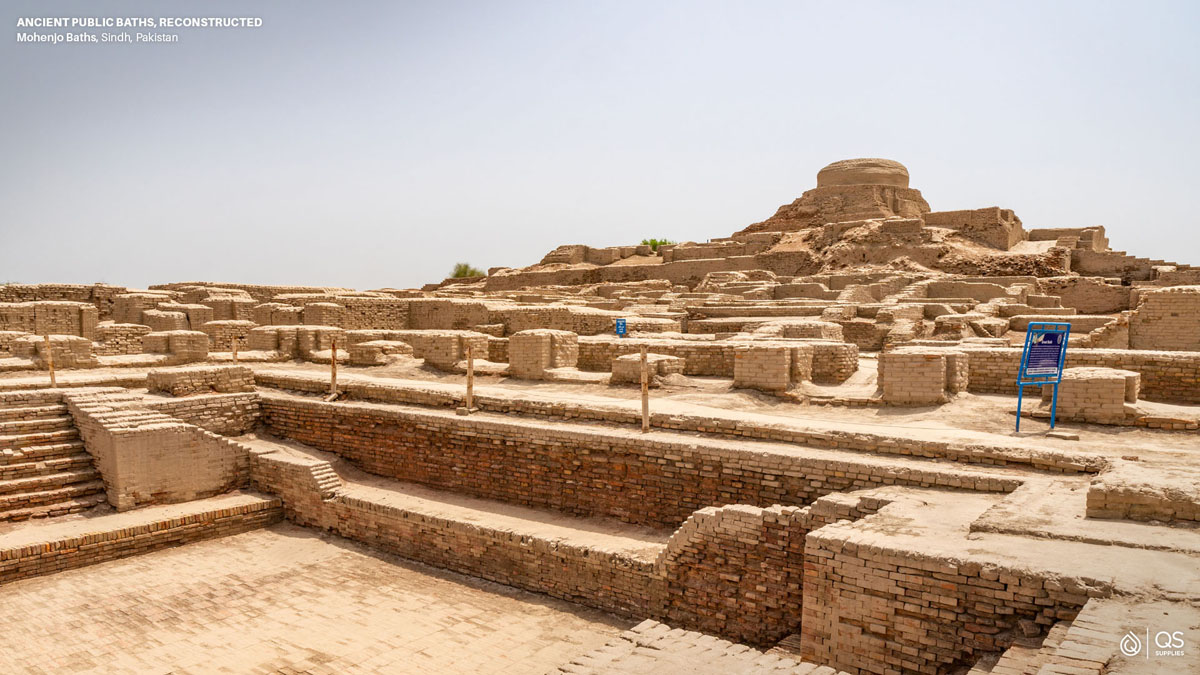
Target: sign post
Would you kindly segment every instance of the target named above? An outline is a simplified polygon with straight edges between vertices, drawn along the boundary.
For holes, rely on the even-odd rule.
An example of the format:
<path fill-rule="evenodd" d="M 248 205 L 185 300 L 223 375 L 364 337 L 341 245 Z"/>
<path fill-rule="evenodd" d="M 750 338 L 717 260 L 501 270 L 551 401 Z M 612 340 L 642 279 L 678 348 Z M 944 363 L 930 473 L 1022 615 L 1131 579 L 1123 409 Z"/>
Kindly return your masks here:
<path fill-rule="evenodd" d="M 1065 355 L 1071 327 L 1071 323 L 1041 322 L 1033 322 L 1028 325 L 1018 378 L 1018 403 L 1016 429 L 1019 433 L 1024 387 L 1030 385 L 1039 385 L 1052 384 L 1054 388 L 1051 407 L 1050 428 L 1054 428 L 1055 424 L 1058 390 L 1065 361 Z"/>
<path fill-rule="evenodd" d="M 619 337 L 623 338 L 627 337 L 627 320 L 623 318 L 615 320 L 615 332 Z"/>

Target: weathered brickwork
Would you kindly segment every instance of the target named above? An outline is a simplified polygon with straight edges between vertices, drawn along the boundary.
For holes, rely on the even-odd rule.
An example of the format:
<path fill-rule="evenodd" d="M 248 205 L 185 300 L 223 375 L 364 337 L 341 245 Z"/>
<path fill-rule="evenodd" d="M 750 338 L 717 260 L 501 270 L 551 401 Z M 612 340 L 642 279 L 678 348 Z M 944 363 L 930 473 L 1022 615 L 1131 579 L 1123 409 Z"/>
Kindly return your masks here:
<path fill-rule="evenodd" d="M 94 305 L 77 302 L 48 300 L 44 301 L 13 303 L 0 302 L 0 330 L 25 332 L 40 335 L 52 334 L 77 336 L 93 339 L 98 319 L 98 311 Z"/>
<path fill-rule="evenodd" d="M 0 584 L 141 554 L 203 540 L 235 534 L 267 526 L 282 520 L 281 500 L 277 499 L 258 499 L 228 507 L 175 516 L 164 516 L 116 529 L 44 540 L 0 550 Z"/>
<path fill-rule="evenodd" d="M 250 332 L 255 326 L 254 321 L 244 320 L 216 320 L 203 324 L 200 329 L 210 337 L 210 351 L 232 351 L 234 341 L 238 342 L 240 348 L 245 348 Z"/>
<path fill-rule="evenodd" d="M 1130 319 L 1130 348 L 1138 349 L 1200 352 L 1200 285 L 1172 287 L 1160 290 L 1145 291 L 1140 294 L 1140 302 Z"/>
<path fill-rule="evenodd" d="M 146 400 L 142 405 L 147 409 L 162 413 L 222 436 L 236 436 L 249 432 L 256 426 L 261 415 L 260 396 L 255 392 L 201 395 L 175 400 L 170 399 Z"/>
<path fill-rule="evenodd" d="M 520 331 L 510 336 L 508 344 L 509 375 L 517 378 L 538 380 L 545 379 L 547 370 L 564 367 L 575 367 L 579 358 L 578 337 L 574 332 L 558 330 L 539 329 Z"/>
<path fill-rule="evenodd" d="M 342 456 L 371 473 L 481 497 L 586 516 L 605 516 L 647 526 L 677 526 L 698 508 L 720 504 L 803 505 L 832 492 L 894 484 L 920 486 L 942 485 L 992 491 L 1015 490 L 1017 480 L 962 470 L 890 466 L 883 460 L 857 462 L 780 454 L 713 442 L 693 443 L 651 439 L 621 431 L 605 433 L 557 429 L 543 424 L 521 424 L 357 404 L 332 404 L 263 393 L 263 423 L 275 435 L 296 440 Z M 505 480 L 498 481 L 491 467 L 504 466 Z"/>
<path fill-rule="evenodd" d="M 805 567 L 802 658 L 854 673 L 938 673 L 973 662 L 979 655 L 1002 650 L 1011 644 L 1013 632 L 1021 618 L 1045 627 L 1058 620 L 1073 619 L 1091 595 L 1107 595 L 1112 587 L 1103 581 L 1062 579 L 1025 570 L 1001 568 L 980 557 L 978 561 L 949 558 L 855 540 L 852 524 L 834 524 L 809 534 L 805 543 Z"/>
<path fill-rule="evenodd" d="M 244 392 L 254 391 L 254 374 L 247 366 L 222 365 L 204 365 L 150 370 L 147 375 L 147 389 L 153 393 L 164 393 L 173 396 L 186 396 L 194 394 L 216 392 L 221 393 Z"/>
<path fill-rule="evenodd" d="M 146 409 L 141 403 L 141 398 L 119 389 L 83 389 L 64 391 L 63 398 L 104 481 L 109 503 L 119 510 L 128 510 L 142 505 L 181 502 L 217 495 L 249 484 L 249 458 L 245 447 L 168 415 Z"/>
<path fill-rule="evenodd" d="M 203 332 L 195 331 L 148 332 L 143 338 L 143 351 L 151 353 L 169 354 L 173 363 L 187 363 L 206 360 L 209 349 L 209 336 Z"/>
<path fill-rule="evenodd" d="M 1140 397 L 1147 400 L 1180 403 L 1200 403 L 1200 353 L 1107 349 L 1067 349 L 1066 367 L 1092 366 L 1127 370 L 1140 373 Z M 956 346 L 967 352 L 969 368 L 969 390 L 973 392 L 1015 394 L 1017 373 L 1019 369 L 1022 349 L 1018 348 L 975 348 L 968 345 Z"/>
<path fill-rule="evenodd" d="M 865 452 L 941 459 L 970 464 L 1031 466 L 1039 470 L 1060 473 L 1095 472 L 1105 467 L 1105 461 L 1093 455 L 1049 450 L 1032 451 L 1023 445 L 985 444 L 909 439 L 899 440 L 883 434 L 793 429 L 773 425 L 695 415 L 654 413 L 652 408 L 650 427 L 674 431 L 701 432 L 714 437 L 774 441 L 816 448 L 835 448 Z M 476 391 L 474 402 L 477 407 L 495 413 L 526 415 L 546 419 L 569 419 L 640 427 L 640 416 L 638 412 L 603 406 L 494 397 Z M 389 383 L 383 380 L 362 381 L 349 377 L 338 381 L 344 399 L 415 405 L 449 409 L 464 405 L 462 394 Z M 311 393 L 328 392 L 328 379 L 288 373 L 259 371 L 255 381 L 261 386 Z"/>
<path fill-rule="evenodd" d="M 98 355 L 140 354 L 143 350 L 143 337 L 151 331 L 148 326 L 137 324 L 100 323 L 96 328 L 94 352 Z"/>
<path fill-rule="evenodd" d="M 648 353 L 646 358 L 647 364 L 648 386 L 658 387 L 662 377 L 673 374 L 682 374 L 685 367 L 684 359 L 666 355 Z M 610 384 L 641 384 L 641 354 L 630 354 L 614 358 Z"/>

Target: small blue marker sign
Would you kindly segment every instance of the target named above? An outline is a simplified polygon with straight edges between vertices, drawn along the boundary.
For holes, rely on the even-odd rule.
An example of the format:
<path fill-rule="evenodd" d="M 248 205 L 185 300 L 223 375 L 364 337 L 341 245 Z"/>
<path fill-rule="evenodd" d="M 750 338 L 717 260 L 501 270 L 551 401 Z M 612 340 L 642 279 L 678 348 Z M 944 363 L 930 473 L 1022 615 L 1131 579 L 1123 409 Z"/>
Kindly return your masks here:
<path fill-rule="evenodd" d="M 1055 427 L 1057 398 L 1071 326 L 1070 323 L 1033 322 L 1028 325 L 1022 359 L 1018 376 L 1018 403 L 1016 428 L 1019 432 L 1024 387 L 1030 385 L 1054 384 L 1051 408 L 1050 428 Z"/>
<path fill-rule="evenodd" d="M 615 331 L 618 336 L 622 337 L 626 337 L 627 333 L 627 320 L 622 318 L 623 319 L 616 319 L 615 324 Z"/>

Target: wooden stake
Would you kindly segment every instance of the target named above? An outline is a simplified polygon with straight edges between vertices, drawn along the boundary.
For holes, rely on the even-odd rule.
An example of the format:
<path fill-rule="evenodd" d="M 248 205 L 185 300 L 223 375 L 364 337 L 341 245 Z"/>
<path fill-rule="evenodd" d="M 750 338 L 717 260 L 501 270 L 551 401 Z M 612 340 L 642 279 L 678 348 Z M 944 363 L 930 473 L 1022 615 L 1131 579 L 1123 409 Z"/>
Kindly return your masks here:
<path fill-rule="evenodd" d="M 640 350 L 641 362 L 641 392 L 642 414 L 642 433 L 650 431 L 648 388 L 649 381 L 648 370 L 647 349 L 645 345 L 642 345 Z"/>
<path fill-rule="evenodd" d="M 330 395 L 330 400 L 337 396 L 337 351 L 336 338 L 331 341 L 331 372 Z"/>
<path fill-rule="evenodd" d="M 46 350 L 46 358 L 48 366 L 50 379 L 50 385 L 52 388 L 56 388 L 56 378 L 53 357 L 52 346 L 49 334 L 45 334 L 44 339 Z"/>
<path fill-rule="evenodd" d="M 473 351 L 472 346 L 468 344 L 466 348 L 467 364 L 467 386 L 465 404 L 469 415 L 473 410 L 474 366 Z"/>

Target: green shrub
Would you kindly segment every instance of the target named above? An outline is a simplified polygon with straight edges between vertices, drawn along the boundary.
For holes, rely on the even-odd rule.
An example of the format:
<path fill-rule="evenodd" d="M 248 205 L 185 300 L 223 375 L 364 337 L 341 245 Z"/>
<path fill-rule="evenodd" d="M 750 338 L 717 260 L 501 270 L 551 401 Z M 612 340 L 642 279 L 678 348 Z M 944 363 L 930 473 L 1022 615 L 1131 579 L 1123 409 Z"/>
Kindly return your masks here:
<path fill-rule="evenodd" d="M 651 247 L 653 251 L 657 252 L 659 247 L 663 245 L 672 245 L 678 242 L 664 238 L 648 238 L 641 241 L 641 245 L 647 245 Z"/>
<path fill-rule="evenodd" d="M 485 272 L 473 267 L 469 263 L 461 262 L 455 264 L 451 274 L 451 278 L 459 278 L 485 276 Z"/>

